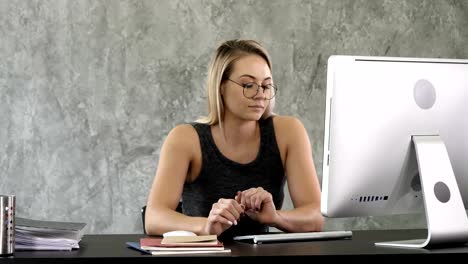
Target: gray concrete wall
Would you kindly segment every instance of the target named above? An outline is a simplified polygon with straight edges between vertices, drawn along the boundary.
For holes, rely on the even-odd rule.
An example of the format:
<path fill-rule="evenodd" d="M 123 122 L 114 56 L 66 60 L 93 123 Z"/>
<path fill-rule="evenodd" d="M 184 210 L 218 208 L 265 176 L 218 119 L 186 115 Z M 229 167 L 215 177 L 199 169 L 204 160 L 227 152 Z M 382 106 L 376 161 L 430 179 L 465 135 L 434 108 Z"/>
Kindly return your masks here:
<path fill-rule="evenodd" d="M 253 38 L 263 43 L 270 52 L 274 62 L 273 74 L 280 91 L 277 101 L 276 113 L 297 116 L 304 122 L 313 145 L 317 170 L 321 179 L 324 120 L 326 60 L 332 54 L 468 58 L 468 0 L 349 1 L 325 0 L 229 0 L 81 1 L 52 0 L 48 1 L 22 1 L 0 0 L 0 193 L 17 195 L 17 215 L 31 218 L 87 222 L 86 233 L 141 233 L 140 205 L 145 204 L 157 163 L 162 142 L 173 125 L 193 120 L 206 113 L 204 86 L 208 62 L 213 51 L 221 41 L 236 38 Z M 326 229 L 404 228 L 425 226 L 422 215 L 409 216 L 327 219 Z M 284 206 L 291 207 L 289 199 Z"/>

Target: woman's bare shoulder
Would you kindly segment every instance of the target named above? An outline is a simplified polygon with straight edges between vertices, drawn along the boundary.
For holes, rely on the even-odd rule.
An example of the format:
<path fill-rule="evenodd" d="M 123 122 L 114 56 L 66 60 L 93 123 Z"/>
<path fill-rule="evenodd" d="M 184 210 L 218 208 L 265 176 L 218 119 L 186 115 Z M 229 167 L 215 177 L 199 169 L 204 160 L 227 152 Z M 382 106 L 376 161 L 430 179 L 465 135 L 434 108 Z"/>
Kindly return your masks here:
<path fill-rule="evenodd" d="M 194 142 L 198 142 L 198 135 L 194 127 L 190 124 L 179 124 L 174 127 L 169 133 L 166 140 L 174 143 L 186 145 L 184 144 L 193 144 Z"/>
<path fill-rule="evenodd" d="M 274 126 L 277 133 L 283 133 L 290 134 L 290 133 L 295 131 L 298 129 L 304 129 L 304 127 L 301 121 L 297 118 L 293 116 L 285 116 L 276 115 L 273 119 Z"/>

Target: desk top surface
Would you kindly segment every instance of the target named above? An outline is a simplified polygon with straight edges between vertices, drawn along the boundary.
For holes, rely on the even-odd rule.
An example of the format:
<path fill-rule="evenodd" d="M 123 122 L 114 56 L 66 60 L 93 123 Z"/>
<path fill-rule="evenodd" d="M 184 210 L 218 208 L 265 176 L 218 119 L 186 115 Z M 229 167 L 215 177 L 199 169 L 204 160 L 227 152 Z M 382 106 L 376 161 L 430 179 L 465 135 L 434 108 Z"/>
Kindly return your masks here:
<path fill-rule="evenodd" d="M 453 256 L 461 254 L 468 254 L 468 245 L 464 246 L 436 249 L 406 249 L 374 246 L 374 242 L 419 238 L 423 238 L 426 234 L 426 230 L 374 230 L 370 231 L 354 231 L 352 239 L 345 239 L 318 241 L 287 242 L 255 245 L 244 242 L 227 241 L 224 246 L 231 249 L 232 254 L 228 256 L 218 256 L 228 260 L 245 260 L 249 257 L 308 257 L 312 256 L 321 257 L 353 257 L 368 258 L 373 256 L 386 257 L 404 256 L 405 258 L 412 255 L 437 257 L 438 256 Z M 80 249 L 69 251 L 16 251 L 13 257 L 0 258 L 0 262 L 24 263 L 36 261 L 42 259 L 47 262 L 55 261 L 63 263 L 73 260 L 87 260 L 107 258 L 117 258 L 129 261 L 149 261 L 153 258 L 161 258 L 170 259 L 174 257 L 158 257 L 145 254 L 127 247 L 125 242 L 137 242 L 146 235 L 132 234 L 111 234 L 107 235 L 85 235 L 80 243 Z"/>

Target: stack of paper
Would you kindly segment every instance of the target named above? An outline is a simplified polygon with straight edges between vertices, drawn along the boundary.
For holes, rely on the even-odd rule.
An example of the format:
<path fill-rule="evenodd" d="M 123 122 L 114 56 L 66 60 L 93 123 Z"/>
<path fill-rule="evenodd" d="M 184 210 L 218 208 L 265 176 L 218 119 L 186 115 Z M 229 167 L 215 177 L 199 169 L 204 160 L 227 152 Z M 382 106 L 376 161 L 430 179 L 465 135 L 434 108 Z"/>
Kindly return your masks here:
<path fill-rule="evenodd" d="M 35 220 L 16 217 L 15 222 L 15 250 L 70 250 L 78 248 L 83 235 L 83 230 L 86 225 L 85 223 L 66 222 L 48 221 Z"/>
<path fill-rule="evenodd" d="M 231 250 L 224 247 L 223 243 L 218 240 L 216 235 L 207 235 L 203 236 L 178 236 L 162 238 L 154 237 L 145 237 L 140 239 L 139 249 L 153 255 L 179 255 L 183 254 L 196 255 L 227 254 L 231 254 Z M 135 245 L 127 244 L 135 248 Z"/>

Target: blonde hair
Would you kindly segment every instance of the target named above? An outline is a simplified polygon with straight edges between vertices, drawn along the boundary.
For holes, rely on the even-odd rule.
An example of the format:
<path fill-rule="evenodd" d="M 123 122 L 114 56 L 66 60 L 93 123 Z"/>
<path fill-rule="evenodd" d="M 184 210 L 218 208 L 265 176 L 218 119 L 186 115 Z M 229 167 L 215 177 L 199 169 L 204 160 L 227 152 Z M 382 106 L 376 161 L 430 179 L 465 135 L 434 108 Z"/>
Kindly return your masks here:
<path fill-rule="evenodd" d="M 208 69 L 207 83 L 208 103 L 208 115 L 204 117 L 199 118 L 196 122 L 212 125 L 219 124 L 222 133 L 224 136 L 224 132 L 222 122 L 222 118 L 224 115 L 224 105 L 220 91 L 222 82 L 228 78 L 232 71 L 234 62 L 240 58 L 249 55 L 257 55 L 266 60 L 271 72 L 272 68 L 271 60 L 267 51 L 257 41 L 251 40 L 228 40 L 220 45 L 217 49 Z M 270 100 L 270 101 L 261 119 L 265 119 L 273 115 L 272 110 L 274 106 L 274 98 Z"/>

